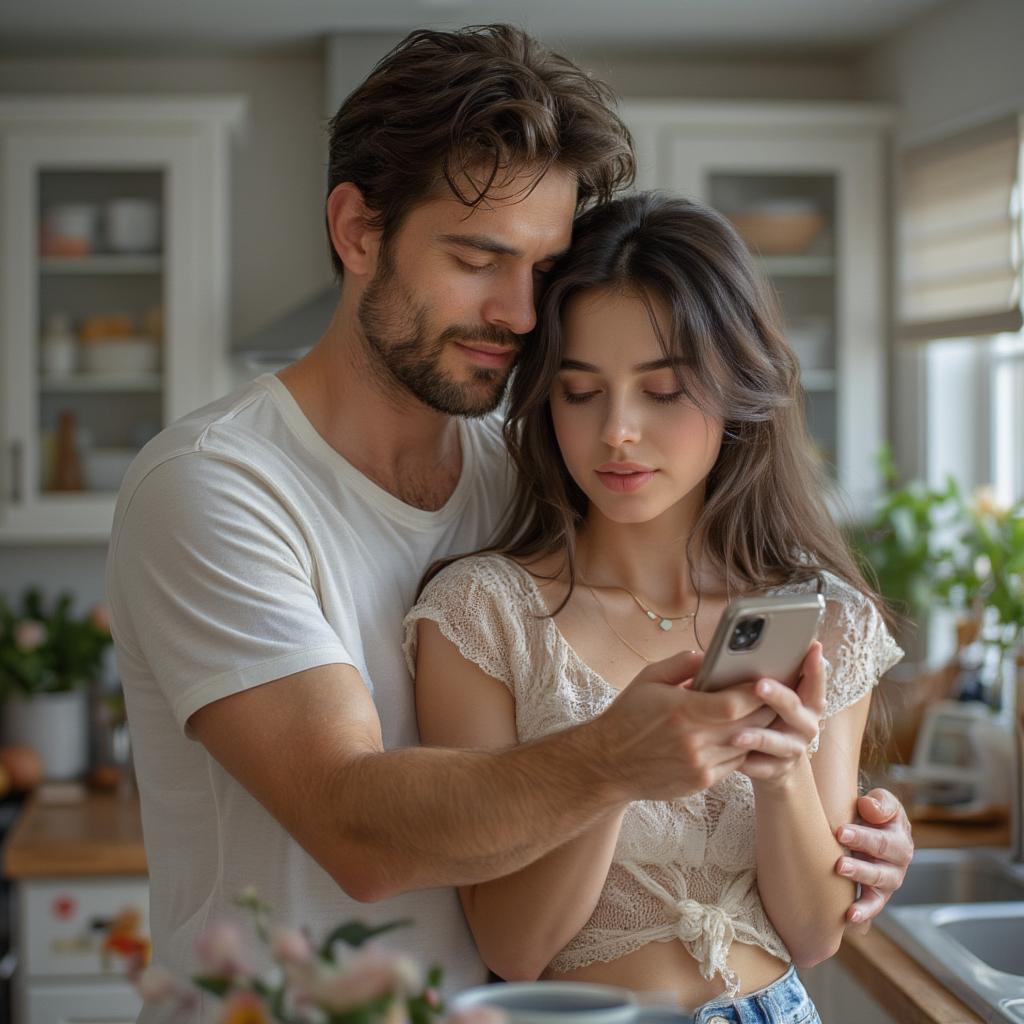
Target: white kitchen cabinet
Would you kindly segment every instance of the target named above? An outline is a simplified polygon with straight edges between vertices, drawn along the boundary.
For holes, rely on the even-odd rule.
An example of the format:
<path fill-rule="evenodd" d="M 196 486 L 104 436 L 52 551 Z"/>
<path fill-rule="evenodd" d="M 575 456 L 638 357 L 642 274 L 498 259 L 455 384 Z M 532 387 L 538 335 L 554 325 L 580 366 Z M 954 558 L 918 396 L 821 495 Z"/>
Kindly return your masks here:
<path fill-rule="evenodd" d="M 812 211 L 823 226 L 807 245 L 790 253 L 762 255 L 762 265 L 780 299 L 787 332 L 801 362 L 809 430 L 837 485 L 838 513 L 866 513 L 880 485 L 875 459 L 886 437 L 887 323 L 886 306 L 885 143 L 891 112 L 877 105 L 682 102 L 657 100 L 624 102 L 620 112 L 634 135 L 638 158 L 637 188 L 667 190 L 703 200 L 729 216 L 768 210 Z"/>
<path fill-rule="evenodd" d="M 17 886 L 17 910 L 15 918 L 15 947 L 20 954 L 15 987 L 15 1020 L 20 1024 L 128 1024 L 135 1021 L 142 1003 L 125 975 L 132 950 L 148 946 L 148 885 L 144 878 L 94 878 L 21 880 Z"/>
<path fill-rule="evenodd" d="M 105 540 L 109 535 L 117 487 L 127 461 L 147 439 L 175 419 L 227 390 L 229 142 L 244 118 L 244 100 L 230 97 L 193 98 L 25 97 L 0 101 L 0 541 L 76 542 Z M 40 343 L 45 329 L 58 321 L 71 325 L 65 353 Z M 56 467 L 61 433 L 74 454 Z"/>

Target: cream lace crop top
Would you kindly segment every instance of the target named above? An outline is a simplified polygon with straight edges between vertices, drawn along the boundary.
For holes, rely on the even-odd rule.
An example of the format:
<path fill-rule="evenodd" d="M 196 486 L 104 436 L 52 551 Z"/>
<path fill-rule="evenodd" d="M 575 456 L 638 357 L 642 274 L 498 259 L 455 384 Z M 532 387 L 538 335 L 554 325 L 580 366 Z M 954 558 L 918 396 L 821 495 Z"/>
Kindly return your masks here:
<path fill-rule="evenodd" d="M 699 964 L 704 979 L 720 975 L 730 996 L 739 990 L 739 980 L 726 961 L 733 940 L 757 946 L 788 962 L 790 956 L 763 909 L 756 883 L 755 817 L 752 785 L 746 776 L 735 772 L 706 791 L 672 801 L 635 801 L 627 808 L 604 889 L 587 924 L 550 963 L 556 973 L 576 969 L 596 961 L 611 962 L 653 941 L 679 940 Z M 561 635 L 531 577 L 521 567 L 500 555 L 469 556 L 452 564 L 431 581 L 405 620 L 405 650 L 411 673 L 415 668 L 416 622 L 430 618 L 465 657 L 508 686 L 515 699 L 517 733 L 523 742 L 581 723 L 601 713 L 619 693 L 578 657 Z M 828 665 L 826 718 L 859 700 L 902 655 L 871 602 L 835 576 L 826 575 L 823 588 L 828 608 L 820 635 Z M 778 588 L 774 592 L 814 589 L 814 582 Z"/>

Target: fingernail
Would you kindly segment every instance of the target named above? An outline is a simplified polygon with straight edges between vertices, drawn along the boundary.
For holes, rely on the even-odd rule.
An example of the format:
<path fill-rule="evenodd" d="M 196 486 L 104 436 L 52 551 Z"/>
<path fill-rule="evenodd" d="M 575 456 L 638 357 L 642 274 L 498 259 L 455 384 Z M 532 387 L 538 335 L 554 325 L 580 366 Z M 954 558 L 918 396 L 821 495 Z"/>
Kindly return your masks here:
<path fill-rule="evenodd" d="M 850 913 L 849 920 L 853 923 L 860 923 L 863 918 L 863 914 L 858 910 L 854 910 Z"/>
<path fill-rule="evenodd" d="M 843 827 L 845 828 L 840 829 L 838 836 L 838 840 L 842 843 L 850 843 L 854 838 L 854 833 L 852 829 Z"/>
<path fill-rule="evenodd" d="M 844 876 L 849 876 L 853 874 L 853 865 L 847 861 L 842 861 L 839 867 L 839 873 Z"/>
<path fill-rule="evenodd" d="M 767 680 L 761 680 L 757 685 L 757 693 L 762 696 L 766 696 L 770 695 L 772 688 L 771 683 Z"/>
<path fill-rule="evenodd" d="M 882 806 L 880 802 L 876 799 L 872 798 L 868 798 L 868 801 L 875 811 L 882 814 Z"/>
<path fill-rule="evenodd" d="M 752 740 L 752 734 L 746 733 L 741 733 L 736 736 L 733 741 L 735 745 L 748 745 Z"/>

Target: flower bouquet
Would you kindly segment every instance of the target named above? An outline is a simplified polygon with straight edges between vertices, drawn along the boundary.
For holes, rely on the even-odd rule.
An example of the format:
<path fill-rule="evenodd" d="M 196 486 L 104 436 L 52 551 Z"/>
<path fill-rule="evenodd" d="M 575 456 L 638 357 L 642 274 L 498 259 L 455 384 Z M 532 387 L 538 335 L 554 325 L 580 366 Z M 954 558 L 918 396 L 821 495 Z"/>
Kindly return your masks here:
<path fill-rule="evenodd" d="M 424 974 L 410 957 L 385 949 L 372 940 L 411 922 L 399 921 L 371 927 L 357 921 L 340 924 L 316 945 L 305 930 L 269 925 L 269 906 L 249 889 L 235 903 L 252 914 L 256 933 L 269 952 L 273 966 L 266 972 L 257 972 L 245 952 L 241 930 L 234 924 L 219 921 L 202 933 L 197 942 L 197 955 L 203 972 L 186 983 L 157 965 L 137 964 L 132 980 L 145 1003 L 174 1003 L 184 1015 L 194 1011 L 202 991 L 222 1000 L 217 1024 L 435 1024 L 445 1012 L 439 991 L 443 971 L 436 965 Z M 446 1024 L 505 1024 L 502 1013 L 482 1006 L 450 1015 Z"/>

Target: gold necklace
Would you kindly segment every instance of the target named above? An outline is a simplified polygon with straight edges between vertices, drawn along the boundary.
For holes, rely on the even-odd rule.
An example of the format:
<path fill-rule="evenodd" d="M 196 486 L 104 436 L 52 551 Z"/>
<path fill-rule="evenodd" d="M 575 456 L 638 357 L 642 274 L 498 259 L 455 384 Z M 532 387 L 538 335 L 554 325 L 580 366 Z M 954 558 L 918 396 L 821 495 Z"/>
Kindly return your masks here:
<path fill-rule="evenodd" d="M 587 588 L 598 607 L 600 613 L 606 624 L 616 637 L 630 650 L 648 664 L 652 663 L 652 659 L 648 658 L 627 640 L 622 635 L 613 625 L 607 615 L 602 604 L 592 586 L 584 580 L 580 579 L 581 583 Z M 672 618 L 662 617 L 659 626 L 664 631 L 671 629 L 674 622 L 687 618 L 692 619 L 694 636 L 695 641 L 699 650 L 704 651 L 704 647 L 700 640 L 697 630 L 697 615 L 700 609 L 702 595 L 698 587 L 697 592 L 697 608 L 692 612 Z M 659 617 L 645 606 L 628 588 L 620 586 L 615 589 L 623 589 L 650 619 L 655 620 Z M 663 625 L 667 621 L 669 625 Z"/>
<path fill-rule="evenodd" d="M 670 631 L 676 622 L 688 619 L 695 619 L 696 611 L 689 612 L 682 615 L 673 617 L 660 615 L 646 605 L 630 590 L 624 586 L 620 586 L 636 603 L 649 619 L 658 623 L 660 629 L 664 631 Z M 698 592 L 698 606 L 699 608 L 700 596 Z"/>
<path fill-rule="evenodd" d="M 593 588 L 585 582 L 581 581 L 590 593 L 600 613 L 606 624 L 615 636 L 630 650 L 643 661 L 647 664 L 651 664 L 653 661 L 636 648 L 613 626 Z"/>

